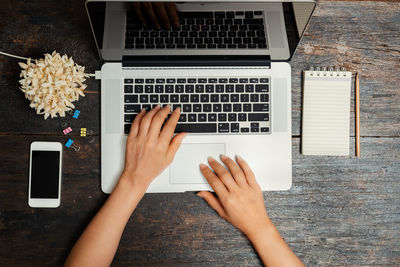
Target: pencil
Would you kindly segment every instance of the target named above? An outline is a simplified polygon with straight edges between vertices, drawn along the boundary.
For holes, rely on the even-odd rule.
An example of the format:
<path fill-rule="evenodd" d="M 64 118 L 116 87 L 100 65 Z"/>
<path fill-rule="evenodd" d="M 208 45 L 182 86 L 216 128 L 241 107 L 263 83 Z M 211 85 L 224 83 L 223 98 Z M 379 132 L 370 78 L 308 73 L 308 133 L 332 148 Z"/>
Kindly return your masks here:
<path fill-rule="evenodd" d="M 360 98 L 359 81 L 359 77 L 358 73 L 356 73 L 355 80 L 355 135 L 356 153 L 356 157 L 360 157 Z"/>

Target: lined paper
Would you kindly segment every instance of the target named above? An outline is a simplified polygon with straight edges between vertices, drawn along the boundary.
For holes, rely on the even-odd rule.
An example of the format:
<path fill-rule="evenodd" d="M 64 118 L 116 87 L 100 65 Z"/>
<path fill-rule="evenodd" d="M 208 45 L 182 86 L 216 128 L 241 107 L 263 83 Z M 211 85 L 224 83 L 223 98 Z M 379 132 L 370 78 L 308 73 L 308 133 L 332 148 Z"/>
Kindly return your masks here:
<path fill-rule="evenodd" d="M 302 132 L 302 154 L 307 155 L 325 155 L 344 156 L 349 155 L 350 115 L 351 74 L 351 72 L 339 71 L 305 71 L 304 76 Z"/>

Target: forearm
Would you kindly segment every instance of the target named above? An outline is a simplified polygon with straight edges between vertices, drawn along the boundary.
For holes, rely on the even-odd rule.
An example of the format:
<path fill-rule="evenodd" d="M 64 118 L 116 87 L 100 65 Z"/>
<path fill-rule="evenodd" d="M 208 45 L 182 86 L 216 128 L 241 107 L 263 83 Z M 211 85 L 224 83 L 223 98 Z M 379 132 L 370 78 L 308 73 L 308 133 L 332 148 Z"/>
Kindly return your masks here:
<path fill-rule="evenodd" d="M 134 185 L 123 174 L 120 179 L 114 190 L 103 206 L 89 224 L 73 248 L 64 266 L 108 266 L 110 265 L 118 247 L 119 242 L 124 229 L 132 213 L 143 196 L 147 187 L 139 185 Z"/>
<path fill-rule="evenodd" d="M 268 222 L 263 229 L 260 229 L 259 232 L 248 236 L 249 240 L 250 240 L 265 266 L 272 267 L 279 266 L 283 266 L 287 267 L 292 266 L 305 266 L 298 257 L 293 252 L 282 238 L 272 222 Z"/>

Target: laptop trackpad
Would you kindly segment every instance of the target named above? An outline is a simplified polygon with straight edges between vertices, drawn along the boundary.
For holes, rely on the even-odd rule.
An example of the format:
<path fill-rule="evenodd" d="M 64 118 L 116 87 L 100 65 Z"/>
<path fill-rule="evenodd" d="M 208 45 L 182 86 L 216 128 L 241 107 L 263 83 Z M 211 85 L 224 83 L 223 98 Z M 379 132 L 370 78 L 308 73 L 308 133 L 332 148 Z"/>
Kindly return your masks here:
<path fill-rule="evenodd" d="M 207 164 L 207 159 L 210 155 L 218 160 L 221 154 L 226 154 L 226 147 L 224 143 L 198 143 L 192 144 L 186 143 L 182 144 L 177 153 L 174 160 L 169 169 L 170 177 L 170 184 L 203 184 L 207 183 L 206 179 L 205 179 L 200 171 L 199 166 L 200 162 L 201 163 Z"/>

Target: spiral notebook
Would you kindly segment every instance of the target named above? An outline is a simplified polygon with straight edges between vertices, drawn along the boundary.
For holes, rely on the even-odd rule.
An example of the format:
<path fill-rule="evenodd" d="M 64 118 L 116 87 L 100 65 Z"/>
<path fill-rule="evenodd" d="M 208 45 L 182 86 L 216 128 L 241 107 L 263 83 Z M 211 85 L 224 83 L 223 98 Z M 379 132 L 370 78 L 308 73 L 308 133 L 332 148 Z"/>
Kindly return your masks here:
<path fill-rule="evenodd" d="M 344 156 L 349 155 L 350 117 L 351 79 L 353 73 L 339 69 L 317 69 L 315 70 L 304 71 L 303 75 L 303 104 L 302 127 L 302 154 L 307 155 L 323 155 Z"/>

